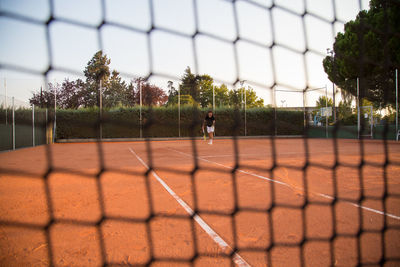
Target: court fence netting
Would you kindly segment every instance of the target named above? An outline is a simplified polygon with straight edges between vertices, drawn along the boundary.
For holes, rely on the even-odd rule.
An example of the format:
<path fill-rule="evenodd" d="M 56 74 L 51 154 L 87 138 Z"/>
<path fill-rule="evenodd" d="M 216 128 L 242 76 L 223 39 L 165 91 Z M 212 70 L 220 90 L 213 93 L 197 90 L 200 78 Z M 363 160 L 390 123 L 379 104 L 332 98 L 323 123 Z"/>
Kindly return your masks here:
<path fill-rule="evenodd" d="M 241 164 L 239 154 L 239 137 L 245 135 L 268 136 L 265 141 L 271 144 L 272 166 L 265 170 L 272 174 L 279 166 L 279 152 L 274 148 L 279 135 L 300 135 L 306 151 L 311 137 L 328 137 L 333 147 L 334 163 L 329 166 L 310 163 L 308 154 L 304 152 L 304 164 L 300 169 L 306 190 L 309 169 L 313 167 L 330 171 L 330 177 L 336 185 L 338 167 L 345 166 L 357 171 L 360 188 L 358 198 L 352 201 L 354 206 L 359 207 L 357 229 L 354 233 L 340 233 L 336 228 L 336 204 L 341 201 L 335 193 L 329 202 L 315 203 L 330 208 L 332 232 L 328 237 L 309 237 L 306 228 L 307 223 L 306 210 L 313 203 L 305 196 L 303 206 L 286 205 L 286 208 L 300 211 L 302 224 L 302 237 L 299 242 L 291 243 L 277 242 L 274 238 L 272 221 L 268 230 L 272 233 L 266 247 L 240 247 L 234 240 L 228 253 L 218 255 L 230 259 L 232 264 L 247 266 L 245 261 L 238 259 L 238 252 L 264 252 L 268 265 L 279 264 L 272 260 L 271 252 L 276 248 L 286 247 L 298 250 L 298 266 L 312 266 L 304 254 L 307 246 L 311 241 L 328 245 L 329 266 L 336 266 L 335 245 L 340 238 L 346 238 L 355 244 L 355 266 L 400 266 L 400 253 L 388 253 L 389 248 L 400 248 L 398 241 L 391 243 L 393 235 L 399 237 L 400 225 L 383 215 L 379 228 L 370 229 L 363 224 L 365 213 L 360 207 L 368 200 L 378 201 L 382 214 L 386 214 L 388 201 L 399 203 L 400 194 L 390 190 L 387 180 L 387 169 L 393 167 L 400 168 L 399 158 L 393 158 L 390 148 L 399 145 L 389 139 L 395 139 L 398 129 L 397 125 L 382 121 L 379 127 L 372 128 L 367 106 L 355 125 L 330 124 L 326 110 L 308 108 L 306 103 L 307 91 L 314 89 L 308 86 L 301 88 L 287 87 L 304 99 L 302 108 L 278 108 L 275 102 L 274 95 L 282 85 L 275 75 L 271 86 L 263 86 L 273 97 L 271 108 L 245 110 L 238 108 L 214 110 L 218 120 L 217 136 L 230 136 L 234 150 L 234 167 L 228 171 L 235 186 Z M 139 265 L 149 265 L 161 262 L 171 265 L 185 263 L 194 265 L 199 258 L 206 255 L 196 250 L 198 246 L 195 231 L 195 225 L 200 213 L 221 216 L 229 219 L 234 233 L 238 214 L 248 211 L 269 214 L 281 205 L 274 200 L 274 192 L 271 188 L 272 203 L 267 209 L 257 210 L 238 206 L 237 187 L 233 191 L 233 209 L 230 213 L 215 211 L 199 210 L 196 198 L 188 216 L 155 213 L 150 199 L 148 216 L 144 219 L 116 218 L 110 217 L 104 210 L 104 191 L 100 179 L 107 171 L 102 140 L 106 138 L 143 138 L 146 145 L 149 169 L 140 175 L 146 180 L 146 193 L 152 198 L 149 181 L 157 167 L 152 165 L 152 138 L 167 131 L 169 136 L 188 136 L 191 143 L 193 160 L 198 157 L 196 138 L 201 137 L 200 128 L 206 109 L 187 107 L 182 111 L 182 120 L 172 122 L 163 118 L 159 107 L 134 108 L 120 113 L 95 108 L 83 114 L 78 111 L 56 110 L 52 104 L 39 109 L 30 105 L 15 109 L 15 100 L 7 98 L 7 104 L 0 112 L 1 142 L 2 150 L 50 143 L 58 139 L 93 138 L 96 142 L 99 165 L 99 171 L 90 178 L 95 178 L 101 210 L 100 219 L 94 223 L 84 221 L 63 219 L 55 216 L 53 206 L 54 196 L 50 194 L 49 177 L 57 172 L 70 173 L 65 169 L 57 170 L 54 151 L 56 145 L 45 145 L 47 170 L 38 177 L 44 181 L 49 220 L 44 225 L 10 220 L 0 216 L 0 227 L 37 230 L 44 233 L 47 244 L 47 257 L 45 265 L 55 266 L 64 264 L 54 260 L 55 249 L 51 231 L 57 225 L 89 226 L 97 228 L 101 265 L 121 266 L 130 264 L 126 262 L 111 262 L 107 256 L 102 231 L 104 222 L 111 220 L 127 223 L 144 223 L 149 253 L 147 260 Z M 186 34 L 167 27 L 158 26 L 155 10 L 160 1 L 153 0 L 145 1 L 150 11 L 151 28 L 145 30 L 107 19 L 109 0 L 98 1 L 102 17 L 99 24 L 93 25 L 75 19 L 58 16 L 55 7 L 58 1 L 46 0 L 50 15 L 44 20 L 8 7 L 6 3 L 0 3 L 0 19 L 38 27 L 44 30 L 48 62 L 45 70 L 0 59 L 0 70 L 18 72 L 42 77 L 46 82 L 50 81 L 52 72 L 79 73 L 53 60 L 55 49 L 52 39 L 53 26 L 60 23 L 94 31 L 98 34 L 98 47 L 103 48 L 101 33 L 103 27 L 110 26 L 145 36 L 150 60 L 149 69 L 146 79 L 160 76 L 168 79 L 180 77 L 158 72 L 153 66 L 154 55 L 151 36 L 156 32 L 166 33 L 192 42 L 194 52 L 195 72 L 199 73 L 196 38 L 202 36 L 233 47 L 237 74 L 232 86 L 244 79 L 240 76 L 241 68 L 236 47 L 241 40 L 271 53 L 278 47 L 304 58 L 311 52 L 322 55 L 311 47 L 304 29 L 304 48 L 299 49 L 288 46 L 275 37 L 274 28 L 275 12 L 279 11 L 297 18 L 303 26 L 309 18 L 328 25 L 334 34 L 336 25 L 345 23 L 336 16 L 339 1 L 332 0 L 333 18 L 329 19 L 312 11 L 312 1 L 301 1 L 305 7 L 303 12 L 294 11 L 279 1 L 270 1 L 266 4 L 255 1 L 219 0 L 233 10 L 235 39 L 231 40 L 203 31 L 199 23 L 201 19 L 199 6 L 202 0 L 187 1 L 193 6 L 194 34 Z M 190 257 L 160 257 L 154 253 L 154 241 L 151 237 L 151 223 L 160 216 L 179 219 L 190 219 L 194 251 Z M 394 105 L 390 101 L 395 93 L 394 73 L 399 67 L 399 62 L 392 62 L 391 53 L 392 47 L 388 44 L 381 55 L 384 60 L 378 61 L 368 56 L 363 29 L 379 35 L 385 40 L 394 35 L 400 40 L 398 29 L 390 28 L 388 22 L 383 29 L 370 27 L 361 20 L 359 35 L 359 54 L 356 62 L 359 74 L 363 74 L 368 66 L 382 69 L 391 76 L 381 78 L 387 89 L 381 97 L 384 106 Z M 272 28 L 272 43 L 267 45 L 239 35 L 238 4 L 249 4 L 254 9 L 266 13 Z M 378 196 L 366 196 L 363 190 L 364 170 L 369 166 L 381 169 L 381 175 L 376 178 L 383 182 L 383 192 Z M 359 138 L 359 162 L 342 162 L 338 147 L 338 138 Z M 369 138 L 374 136 L 368 129 L 375 130 L 375 141 L 382 147 L 384 161 L 380 163 L 370 163 L 363 149 Z M 366 235 L 373 235 L 379 244 L 379 251 L 373 251 L 378 255 L 373 262 L 366 261 L 363 249 Z M 384 22 L 391 19 L 392 14 L 387 7 L 400 11 L 400 2 L 396 0 L 372 1 L 381 9 Z M 0 163 L 0 180 L 9 177 L 16 179 L 32 175 Z M 357 80 L 358 109 L 366 95 L 369 78 L 360 76 Z M 201 168 L 195 159 L 192 169 L 181 174 L 190 176 L 193 182 Z M 0 257 L 0 265 L 13 266 L 13 258 Z M 0 243 L 3 249 L 9 245 L 1 232 Z M 19 135 L 24 135 L 23 142 L 18 143 Z M 305 80 L 309 81 L 305 62 Z M 361 10 L 362 1 L 355 1 Z M 273 64 L 271 72 L 275 72 L 277 67 Z M 2 152 L 2 156 L 15 152 Z M 196 182 L 192 191 L 196 192 Z M 2 199 L 3 205 L 8 203 Z"/>

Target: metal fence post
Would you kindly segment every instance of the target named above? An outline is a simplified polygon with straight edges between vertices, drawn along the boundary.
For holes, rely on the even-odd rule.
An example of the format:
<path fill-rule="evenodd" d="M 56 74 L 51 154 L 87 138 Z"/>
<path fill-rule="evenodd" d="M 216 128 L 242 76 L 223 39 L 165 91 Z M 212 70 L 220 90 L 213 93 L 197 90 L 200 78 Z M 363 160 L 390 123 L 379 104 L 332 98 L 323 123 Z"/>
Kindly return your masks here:
<path fill-rule="evenodd" d="M 142 138 L 143 137 L 142 132 L 142 85 L 140 80 L 139 82 L 139 86 L 140 102 L 140 115 L 139 113 L 140 117 L 140 138 Z"/>
<path fill-rule="evenodd" d="M 326 104 L 325 109 L 326 107 L 325 114 L 324 113 L 326 120 L 326 138 L 328 138 L 328 122 L 327 109 L 328 101 L 327 90 L 327 86 L 325 87 L 326 91 L 325 89 L 326 95 Z"/>
<path fill-rule="evenodd" d="M 358 139 L 360 139 L 360 107 L 359 90 L 359 78 L 357 78 L 357 127 L 358 135 Z"/>
<path fill-rule="evenodd" d="M 55 85 L 54 90 L 54 115 L 53 132 L 53 143 L 55 143 L 56 137 L 56 116 L 57 100 L 57 88 Z"/>
<path fill-rule="evenodd" d="M 181 114 L 180 107 L 180 86 L 178 89 L 178 134 L 180 138 L 181 136 L 181 116 L 180 112 Z"/>
<path fill-rule="evenodd" d="M 246 99 L 247 101 L 246 94 L 246 90 L 244 87 L 244 114 L 245 112 L 244 116 L 245 130 L 245 136 L 247 136 L 247 112 Z"/>
<path fill-rule="evenodd" d="M 12 97 L 12 146 L 14 151 L 16 147 L 15 140 L 15 112 L 14 97 Z"/>
<path fill-rule="evenodd" d="M 7 89 L 6 78 L 4 78 L 5 95 L 5 116 L 6 118 L 5 123 L 7 126 L 8 122 L 8 116 L 7 111 L 8 113 L 7 95 Z"/>
<path fill-rule="evenodd" d="M 303 125 L 305 131 L 306 128 L 306 109 L 305 98 L 305 94 L 307 90 L 308 89 L 304 89 L 302 95 L 303 93 Z"/>
<path fill-rule="evenodd" d="M 397 142 L 399 139 L 399 134 L 398 130 L 399 132 L 398 125 L 398 69 L 396 69 L 395 72 L 395 80 L 396 96 L 396 133 L 395 131 L 396 137 Z"/>
<path fill-rule="evenodd" d="M 101 141 L 102 137 L 102 80 L 100 80 L 99 95 L 99 114 L 100 118 L 99 133 L 99 138 Z"/>
<path fill-rule="evenodd" d="M 36 105 L 32 104 L 32 146 L 35 146 L 35 106 Z"/>

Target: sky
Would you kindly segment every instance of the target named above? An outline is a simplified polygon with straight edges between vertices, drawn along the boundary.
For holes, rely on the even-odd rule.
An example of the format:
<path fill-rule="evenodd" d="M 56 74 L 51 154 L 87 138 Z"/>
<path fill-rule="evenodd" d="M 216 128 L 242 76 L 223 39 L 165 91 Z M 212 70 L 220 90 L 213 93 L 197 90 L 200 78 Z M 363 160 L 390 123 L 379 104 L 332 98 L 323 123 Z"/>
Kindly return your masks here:
<path fill-rule="evenodd" d="M 306 94 L 306 106 L 313 106 L 320 95 L 324 95 L 327 86 L 328 97 L 332 97 L 332 86 L 323 69 L 322 60 L 327 55 L 326 48 L 332 48 L 335 34 L 343 30 L 344 23 L 355 18 L 360 9 L 368 9 L 368 0 L 238 0 L 234 2 L 225 0 L 151 0 L 93 0 L 0 0 L 0 95 L 12 96 L 23 101 L 28 101 L 33 92 L 45 87 L 46 81 L 60 83 L 65 79 L 84 78 L 83 71 L 88 62 L 97 51 L 102 49 L 111 59 L 110 67 L 120 72 L 122 77 L 128 81 L 136 76 L 149 77 L 149 81 L 167 90 L 167 80 L 173 80 L 176 87 L 187 65 L 197 74 L 207 74 L 213 77 L 216 84 L 226 83 L 230 89 L 240 85 L 235 81 L 244 80 L 246 88 L 252 87 L 266 104 L 275 104 L 279 106 L 303 106 L 303 94 L 298 92 L 306 88 L 323 88 Z M 337 102 L 341 99 L 337 93 Z"/>

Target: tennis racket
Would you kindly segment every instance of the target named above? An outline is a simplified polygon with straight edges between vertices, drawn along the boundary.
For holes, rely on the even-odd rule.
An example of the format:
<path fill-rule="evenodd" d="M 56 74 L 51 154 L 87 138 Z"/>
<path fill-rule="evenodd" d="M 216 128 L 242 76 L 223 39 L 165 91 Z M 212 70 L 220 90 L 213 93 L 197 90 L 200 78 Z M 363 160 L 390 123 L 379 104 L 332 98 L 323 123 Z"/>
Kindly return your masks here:
<path fill-rule="evenodd" d="M 203 136 L 205 142 L 206 140 L 206 135 L 204 129 L 202 130 L 203 132 Z"/>

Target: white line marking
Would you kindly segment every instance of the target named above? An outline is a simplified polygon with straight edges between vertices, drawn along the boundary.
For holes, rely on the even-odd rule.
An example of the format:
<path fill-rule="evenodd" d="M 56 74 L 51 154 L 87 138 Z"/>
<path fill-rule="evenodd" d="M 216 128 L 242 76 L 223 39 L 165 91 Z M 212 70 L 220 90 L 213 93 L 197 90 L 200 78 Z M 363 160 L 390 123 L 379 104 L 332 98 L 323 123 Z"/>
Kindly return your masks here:
<path fill-rule="evenodd" d="M 254 156 L 268 157 L 272 157 L 272 154 L 264 153 L 242 153 L 244 154 L 239 154 L 239 157 Z M 219 154 L 215 155 L 209 155 L 199 156 L 204 159 L 206 158 L 210 158 L 229 157 L 234 158 L 234 154 Z M 330 154 L 334 153 L 334 151 L 330 151 L 328 150 L 326 151 L 317 151 L 313 152 L 313 155 L 321 155 Z M 277 152 L 277 156 L 290 155 L 298 155 L 300 152 Z M 346 153 L 352 153 L 355 151 L 353 150 L 343 150 L 343 149 L 339 151 L 341 154 Z M 370 154 L 383 154 L 380 152 L 367 152 Z M 305 152 L 304 151 L 300 153 L 300 154 L 304 154 Z M 348 154 L 344 154 L 345 157 Z"/>
<path fill-rule="evenodd" d="M 344 200 L 339 200 L 351 205 L 365 210 L 392 218 L 398 220 L 400 220 L 400 216 L 394 215 L 395 214 L 386 213 L 382 211 L 363 206 L 353 202 Z M 237 171 L 245 174 L 253 176 L 258 178 L 276 183 L 285 186 L 298 190 L 303 191 L 304 193 L 304 189 L 297 187 L 291 185 L 284 182 L 279 181 L 269 178 L 250 172 L 238 169 L 237 170 Z M 231 170 L 234 168 L 209 160 L 205 159 L 201 157 L 197 157 L 197 159 L 217 165 Z M 321 193 L 310 192 L 325 198 L 333 200 L 335 198 L 332 196 Z M 193 157 L 191 154 L 185 153 L 174 149 L 168 148 L 170 150 L 189 157 Z"/>
<path fill-rule="evenodd" d="M 233 251 L 231 247 L 198 215 L 194 213 L 190 206 L 177 195 L 161 178 L 153 169 L 151 172 L 156 179 L 166 190 L 170 195 L 174 197 L 177 202 L 181 205 L 190 216 L 193 216 L 193 218 L 199 225 L 214 241 L 216 243 L 220 246 L 223 251 L 227 252 L 231 252 Z M 250 266 L 239 254 L 235 252 L 233 258 L 234 263 L 240 267 L 245 266 Z M 132 148 L 129 148 L 130 152 L 139 160 L 142 165 L 149 169 L 148 165 L 142 160 Z"/>
<path fill-rule="evenodd" d="M 203 158 L 212 158 L 225 157 L 229 157 L 234 158 L 234 155 L 232 154 L 224 154 L 220 155 L 212 155 L 200 156 Z M 260 154 L 255 153 L 253 154 L 242 154 L 238 155 L 241 157 L 248 156 L 261 156 L 266 157 L 270 155 L 266 154 Z"/>

